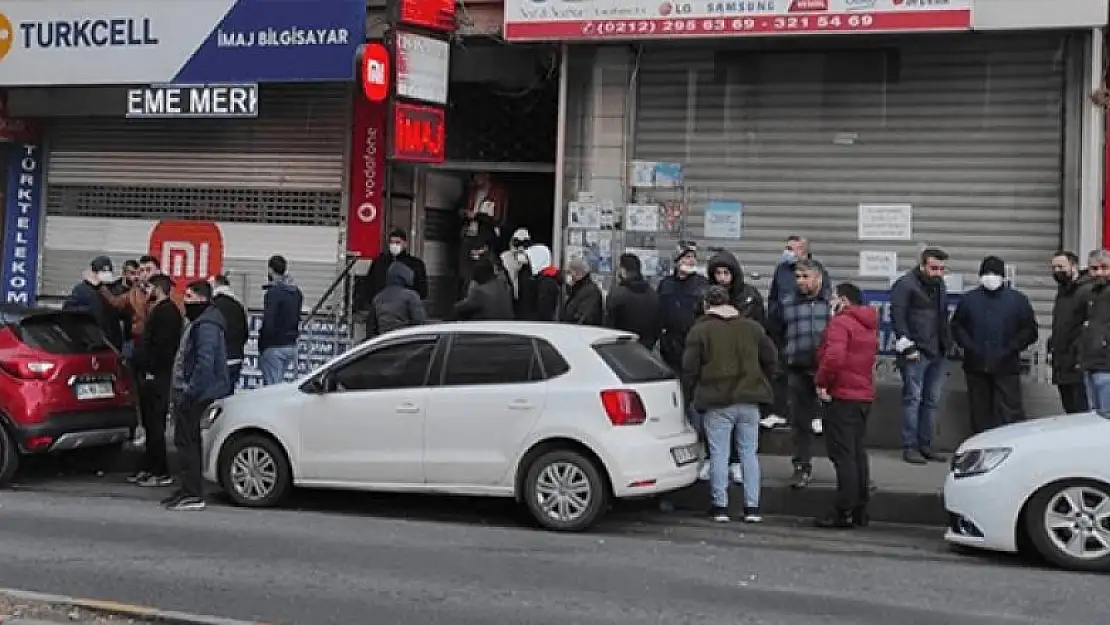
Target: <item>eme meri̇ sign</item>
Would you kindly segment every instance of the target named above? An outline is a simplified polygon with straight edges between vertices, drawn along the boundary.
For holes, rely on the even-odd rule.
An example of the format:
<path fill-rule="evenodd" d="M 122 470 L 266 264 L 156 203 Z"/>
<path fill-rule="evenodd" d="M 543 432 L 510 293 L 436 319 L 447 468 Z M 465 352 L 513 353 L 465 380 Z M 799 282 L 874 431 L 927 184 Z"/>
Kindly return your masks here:
<path fill-rule="evenodd" d="M 234 85 L 156 85 L 128 89 L 126 99 L 126 118 L 205 117 L 210 118 L 257 117 L 259 106 L 258 84 L 238 84 Z"/>

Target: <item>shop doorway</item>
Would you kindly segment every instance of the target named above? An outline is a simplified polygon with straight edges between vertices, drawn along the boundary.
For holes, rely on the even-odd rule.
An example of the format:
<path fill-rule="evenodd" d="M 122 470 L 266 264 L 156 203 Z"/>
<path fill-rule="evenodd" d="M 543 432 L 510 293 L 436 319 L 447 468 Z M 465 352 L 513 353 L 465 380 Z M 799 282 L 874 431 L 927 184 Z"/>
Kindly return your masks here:
<path fill-rule="evenodd" d="M 427 266 L 429 278 L 428 313 L 441 318 L 447 316 L 458 295 L 459 279 L 459 242 L 462 225 L 461 212 L 465 207 L 469 196 L 470 182 L 476 172 L 488 172 L 493 183 L 503 188 L 507 197 L 507 208 L 501 221 L 499 250 L 507 249 L 512 234 L 519 228 L 527 228 L 534 242 L 552 246 L 556 234 L 554 230 L 554 205 L 555 183 L 553 166 L 547 171 L 498 171 L 498 165 L 504 168 L 510 164 L 488 164 L 488 167 L 449 166 L 425 170 L 422 187 L 416 195 L 422 207 L 417 212 L 422 218 L 417 229 L 418 249 Z M 538 165 L 535 169 L 548 169 Z"/>

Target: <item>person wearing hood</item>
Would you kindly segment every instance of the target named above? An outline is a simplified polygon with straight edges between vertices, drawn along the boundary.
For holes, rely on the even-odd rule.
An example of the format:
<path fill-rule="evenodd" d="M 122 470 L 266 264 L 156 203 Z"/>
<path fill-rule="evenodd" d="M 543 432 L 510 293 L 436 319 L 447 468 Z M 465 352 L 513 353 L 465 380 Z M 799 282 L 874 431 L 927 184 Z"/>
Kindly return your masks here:
<path fill-rule="evenodd" d="M 709 260 L 707 268 L 709 283 L 724 286 L 729 292 L 732 306 L 738 310 L 742 316 L 762 324 L 766 323 L 766 312 L 763 298 L 758 289 L 745 282 L 743 271 L 738 259 L 731 252 L 722 250 L 718 252 Z"/>
<path fill-rule="evenodd" d="M 711 497 L 710 517 L 716 522 L 728 522 L 729 463 L 733 442 L 740 448 L 743 471 L 744 521 L 751 523 L 760 522 L 760 469 L 757 455 L 760 417 L 759 404 L 770 401 L 772 393 L 770 378 L 777 368 L 778 358 L 774 345 L 761 325 L 742 316 L 731 304 L 732 295 L 722 285 L 708 287 L 704 297 L 705 314 L 698 319 L 688 333 L 682 357 L 681 376 L 684 396 L 692 398 L 693 409 L 705 412 L 704 427 L 709 450 Z"/>
<path fill-rule="evenodd" d="M 240 377 L 246 345 L 249 337 L 249 326 L 246 311 L 244 306 L 232 289 L 228 276 L 221 274 L 210 279 L 213 291 L 212 303 L 219 310 L 225 321 L 225 335 L 228 358 L 228 364 L 230 387 L 232 394 L 237 387 Z"/>
<path fill-rule="evenodd" d="M 680 245 L 674 260 L 675 272 L 660 282 L 658 289 L 659 297 L 661 333 L 659 343 L 661 357 L 675 372 L 681 375 L 682 357 L 688 333 L 692 327 L 703 305 L 704 295 L 709 283 L 705 277 L 697 273 L 697 245 L 691 241 L 683 241 Z"/>
<path fill-rule="evenodd" d="M 527 309 L 527 303 L 535 298 L 531 292 L 533 285 L 531 279 L 533 274 L 527 251 L 532 244 L 530 232 L 525 228 L 519 228 L 514 231 L 510 240 L 509 248 L 500 254 L 500 264 L 504 269 L 506 278 L 511 289 L 514 303 L 514 309 L 517 319 L 529 319 L 531 311 Z"/>
<path fill-rule="evenodd" d="M 819 399 L 825 403 L 824 432 L 828 456 L 835 468 L 837 481 L 837 492 L 833 510 L 826 516 L 816 520 L 816 526 L 826 528 L 849 528 L 866 526 L 869 522 L 867 507 L 870 491 L 869 459 L 864 444 L 867 422 L 875 397 L 874 370 L 878 349 L 878 310 L 864 303 L 861 290 L 852 283 L 841 283 L 835 287 L 832 304 L 833 316 L 827 326 L 818 349 L 815 382 Z"/>
<path fill-rule="evenodd" d="M 496 269 L 491 260 L 487 259 L 474 266 L 473 277 L 475 285 L 464 298 L 454 305 L 452 319 L 460 321 L 497 320 L 514 320 L 514 315 L 511 294 L 505 284 L 498 278 Z"/>
<path fill-rule="evenodd" d="M 121 315 L 113 308 L 100 291 L 100 286 L 105 285 L 111 292 L 111 286 L 118 282 L 114 274 L 112 262 L 107 256 L 98 256 L 92 260 L 89 267 L 84 273 L 80 282 L 75 285 L 63 304 L 65 310 L 84 312 L 92 316 L 103 332 L 108 342 L 118 351 L 122 351 L 125 340 Z"/>
<path fill-rule="evenodd" d="M 174 440 L 181 473 L 180 489 L 161 503 L 170 510 L 191 511 L 202 510 L 206 507 L 203 490 L 201 421 L 211 403 L 230 394 L 225 334 L 225 320 L 217 308 L 212 305 L 212 288 L 208 281 L 200 280 L 187 285 L 185 296 L 187 322 L 172 367 L 170 404 L 174 425 Z"/>
<path fill-rule="evenodd" d="M 945 364 L 952 344 L 948 320 L 948 296 L 944 278 L 949 255 L 942 249 L 930 247 L 920 253 L 918 266 L 902 275 L 892 286 L 889 294 L 891 326 L 898 365 L 902 380 L 902 431 L 903 461 L 921 466 L 929 461 L 944 462 L 945 458 L 932 450 L 933 430 L 941 393 Z"/>
<path fill-rule="evenodd" d="M 526 251 L 532 273 L 531 285 L 528 290 L 528 299 L 522 307 L 525 316 L 520 319 L 544 322 L 553 322 L 558 320 L 562 307 L 563 293 L 561 272 L 553 265 L 551 251 L 546 245 L 538 244 L 529 247 Z"/>
<path fill-rule="evenodd" d="M 1052 363 L 1052 383 L 1057 386 L 1065 413 L 1081 413 L 1089 410 L 1088 403 L 1078 356 L 1079 338 L 1081 334 L 1086 292 L 1091 282 L 1086 273 L 1079 269 L 1079 258 L 1074 252 L 1062 250 L 1055 253 L 1051 261 L 1053 276 L 1058 286 L 1052 310 L 1052 333 L 1047 342 L 1047 347 Z"/>
<path fill-rule="evenodd" d="M 269 283 L 264 287 L 265 293 L 263 300 L 264 314 L 258 337 L 258 349 L 260 356 L 260 366 L 264 385 L 271 385 L 283 382 L 285 372 L 291 367 L 295 367 L 297 356 L 297 344 L 300 332 L 300 318 L 303 301 L 303 295 L 287 272 L 287 263 L 285 258 L 276 254 L 268 260 Z"/>
<path fill-rule="evenodd" d="M 399 261 L 393 261 L 387 273 L 387 286 L 373 298 L 367 324 L 367 338 L 369 338 L 395 330 L 413 325 L 423 324 L 427 322 L 427 315 L 422 301 L 413 288 L 414 273 L 407 265 Z"/>
<path fill-rule="evenodd" d="M 657 294 L 642 274 L 641 261 L 635 254 L 625 253 L 620 256 L 618 263 L 618 283 L 609 294 L 606 303 L 604 325 L 614 329 L 632 332 L 638 335 L 640 343 L 650 350 L 654 348 L 659 336 L 659 307 Z"/>
<path fill-rule="evenodd" d="M 567 294 L 560 321 L 573 324 L 582 325 L 601 326 L 603 322 L 603 301 L 604 297 L 599 287 L 592 277 L 589 265 L 583 259 L 575 258 L 569 262 L 566 272 Z"/>
<path fill-rule="evenodd" d="M 990 429 L 1025 419 L 1021 393 L 1021 353 L 1038 339 L 1038 330 L 1036 317 L 1028 297 L 1005 283 L 1005 262 L 996 256 L 987 256 L 982 262 L 979 272 L 980 286 L 964 295 L 951 320 L 951 334 L 963 351 L 963 363 L 970 406 L 972 432 L 977 434 Z"/>

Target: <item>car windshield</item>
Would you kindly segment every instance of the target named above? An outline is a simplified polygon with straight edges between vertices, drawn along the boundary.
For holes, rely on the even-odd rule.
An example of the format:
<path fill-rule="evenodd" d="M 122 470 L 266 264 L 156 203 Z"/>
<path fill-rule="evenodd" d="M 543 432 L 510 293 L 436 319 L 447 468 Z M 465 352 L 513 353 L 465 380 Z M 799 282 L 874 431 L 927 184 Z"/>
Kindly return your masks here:
<path fill-rule="evenodd" d="M 21 341 L 31 347 L 55 354 L 85 354 L 111 350 L 102 332 L 91 317 L 83 314 L 64 312 L 47 314 L 35 315 L 26 318 L 16 326 L 16 331 Z"/>

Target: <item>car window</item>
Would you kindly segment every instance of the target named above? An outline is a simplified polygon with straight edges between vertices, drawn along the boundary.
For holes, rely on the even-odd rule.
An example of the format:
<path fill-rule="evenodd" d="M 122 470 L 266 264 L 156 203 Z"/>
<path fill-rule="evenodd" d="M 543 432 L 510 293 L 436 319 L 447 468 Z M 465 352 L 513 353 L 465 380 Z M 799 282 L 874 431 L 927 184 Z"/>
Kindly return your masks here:
<path fill-rule="evenodd" d="M 90 315 L 61 312 L 60 313 L 35 315 L 28 317 L 18 324 L 16 331 L 21 341 L 28 346 L 50 353 L 59 354 L 84 354 L 105 351 L 112 349 L 107 343 L 103 333 Z"/>
<path fill-rule="evenodd" d="M 549 343 L 542 339 L 536 339 L 535 341 L 539 358 L 542 364 L 544 374 L 547 379 L 555 378 L 568 372 L 570 368 L 569 364 L 555 348 Z"/>
<path fill-rule="evenodd" d="M 450 386 L 521 383 L 542 380 L 542 373 L 532 340 L 528 337 L 511 335 L 473 334 L 458 334 L 453 338 L 447 357 L 442 384 Z"/>
<path fill-rule="evenodd" d="M 435 350 L 436 339 L 428 338 L 421 340 L 388 345 L 371 351 L 333 370 L 330 375 L 336 391 L 357 391 L 382 390 L 419 387 L 426 384 L 429 367 Z"/>
<path fill-rule="evenodd" d="M 625 383 L 641 383 L 674 379 L 676 377 L 673 371 L 656 355 L 634 339 L 621 339 L 614 342 L 610 342 L 595 344 L 593 348 L 616 375 Z"/>

